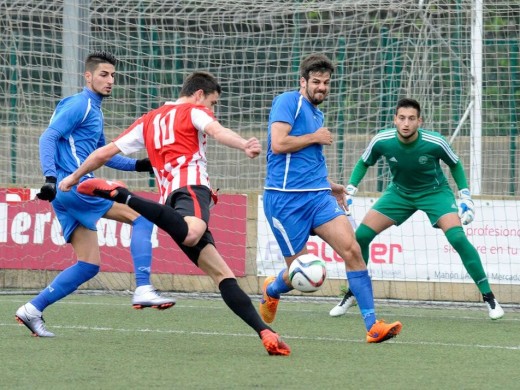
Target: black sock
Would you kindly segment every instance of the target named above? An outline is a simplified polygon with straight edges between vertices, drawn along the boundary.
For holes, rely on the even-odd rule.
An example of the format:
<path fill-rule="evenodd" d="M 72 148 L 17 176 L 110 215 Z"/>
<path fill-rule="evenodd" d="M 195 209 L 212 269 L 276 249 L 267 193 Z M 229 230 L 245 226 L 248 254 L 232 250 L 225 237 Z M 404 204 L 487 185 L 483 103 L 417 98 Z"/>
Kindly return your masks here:
<path fill-rule="evenodd" d="M 494 294 L 492 293 L 494 292 L 491 292 L 483 294 L 482 293 L 483 299 L 486 303 L 487 302 L 493 301 L 495 298 Z"/>
<path fill-rule="evenodd" d="M 132 195 L 130 191 L 128 189 L 121 187 L 123 188 L 117 188 L 117 193 L 112 199 L 117 202 L 119 203 L 126 204 L 128 200 L 128 197 Z"/>
<path fill-rule="evenodd" d="M 264 323 L 255 309 L 249 297 L 239 286 L 236 279 L 232 278 L 226 278 L 220 282 L 219 287 L 222 297 L 227 306 L 238 316 L 259 334 L 263 330 L 268 329 L 273 330 Z"/>
<path fill-rule="evenodd" d="M 131 208 L 169 234 L 179 246 L 184 241 L 188 233 L 188 225 L 182 216 L 172 208 L 137 196 L 126 189 L 118 189 L 118 193 L 115 198 L 116 202 L 125 203 Z M 119 201 L 124 198 L 123 202 Z"/>

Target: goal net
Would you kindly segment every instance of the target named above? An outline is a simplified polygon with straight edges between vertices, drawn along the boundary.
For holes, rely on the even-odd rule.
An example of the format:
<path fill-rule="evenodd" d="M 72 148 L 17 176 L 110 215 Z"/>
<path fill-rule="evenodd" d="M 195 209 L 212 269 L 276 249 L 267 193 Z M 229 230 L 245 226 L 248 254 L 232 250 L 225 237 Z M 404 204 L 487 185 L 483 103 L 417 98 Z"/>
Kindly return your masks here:
<path fill-rule="evenodd" d="M 482 1 L 478 0 L 304 1 L 199 0 L 176 2 L 125 0 L 103 1 L 89 0 L 41 1 L 3 0 L 0 5 L 0 185 L 6 188 L 37 188 L 43 183 L 38 158 L 38 141 L 59 99 L 82 88 L 82 63 L 88 51 L 109 50 L 118 57 L 117 83 L 112 96 L 103 103 L 106 139 L 112 139 L 145 112 L 175 98 L 186 75 L 195 70 L 208 70 L 218 77 L 224 90 L 216 112 L 221 123 L 247 137 L 256 136 L 266 146 L 266 126 L 271 101 L 278 93 L 299 87 L 298 66 L 302 57 L 312 52 L 324 52 L 337 63 L 329 99 L 322 106 L 328 127 L 335 133 L 335 143 L 325 150 L 331 178 L 344 184 L 371 136 L 379 130 L 391 126 L 396 100 L 407 95 L 421 101 L 426 128 L 438 131 L 451 141 L 469 173 L 472 162 L 470 110 L 477 96 L 482 97 L 482 186 L 478 214 L 474 235 L 485 266 L 493 270 L 504 301 L 511 299 L 520 281 L 520 240 L 511 218 L 518 220 L 519 165 L 517 136 L 520 95 L 518 50 L 520 17 L 516 0 Z M 250 161 L 240 152 L 208 141 L 211 182 L 225 194 L 218 220 L 211 228 L 223 240 L 218 248 L 232 247 L 226 255 L 249 292 L 259 292 L 259 278 L 281 266 L 267 230 L 262 227 L 261 191 L 265 174 L 265 156 Z M 382 297 L 465 300 L 478 298 L 475 286 L 467 279 L 459 260 L 430 226 L 417 231 L 423 220 L 411 222 L 408 229 L 392 228 L 392 235 L 379 243 L 384 254 L 374 253 L 384 270 L 372 269 L 377 295 Z M 72 259 L 72 254 L 51 240 L 50 231 L 59 236 L 59 226 L 52 225 L 51 208 L 40 202 L 7 203 L 6 197 L 0 237 L 10 258 L 0 256 L 4 268 L 21 270 L 3 283 L 3 288 L 40 288 Z M 192 267 L 180 252 L 162 253 L 158 247 L 156 285 L 164 290 L 215 291 L 215 287 Z M 131 289 L 133 284 L 128 248 L 109 252 L 106 237 L 101 239 L 103 256 L 115 263 L 91 288 Z M 382 164 L 370 169 L 360 188 L 361 196 L 355 216 L 358 222 L 388 181 L 388 169 Z M 153 193 L 154 180 L 146 175 L 101 168 L 97 176 L 123 179 L 131 188 Z M 484 23 L 481 27 L 482 84 L 475 84 L 472 69 L 476 4 L 482 6 Z M 34 244 L 34 220 L 49 218 L 47 244 L 27 250 L 17 239 Z M 342 262 L 338 262 L 321 294 L 334 296 L 343 283 Z M 168 237 L 159 236 L 160 247 L 174 246 Z M 118 224 L 113 235 L 122 243 L 121 228 Z M 31 271 L 40 267 L 47 270 L 36 275 Z M 232 237 L 242 237 L 240 241 L 228 244 Z M 393 267 L 401 261 L 400 275 Z M 178 267 L 168 268 L 170 262 L 178 262 Z M 390 245 L 401 245 L 401 253 Z M 325 257 L 334 259 L 328 248 Z M 427 264 L 439 264 L 433 271 Z M 31 199 L 30 193 L 18 197 Z"/>

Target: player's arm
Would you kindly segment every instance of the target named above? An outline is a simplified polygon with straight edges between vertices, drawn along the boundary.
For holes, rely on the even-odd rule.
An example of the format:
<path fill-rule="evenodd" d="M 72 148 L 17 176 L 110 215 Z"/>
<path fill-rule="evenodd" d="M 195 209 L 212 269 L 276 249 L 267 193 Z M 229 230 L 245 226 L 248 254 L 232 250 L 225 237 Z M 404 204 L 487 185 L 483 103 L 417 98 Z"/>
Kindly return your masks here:
<path fill-rule="evenodd" d="M 328 179 L 329 183 L 331 187 L 332 194 L 336 199 L 339 205 L 346 211 L 348 210 L 347 204 L 346 199 L 347 201 L 347 194 L 346 187 L 340 184 L 333 182 L 329 177 Z"/>
<path fill-rule="evenodd" d="M 468 186 L 466 177 L 462 163 L 447 141 L 441 135 L 441 145 L 439 157 L 449 166 L 451 174 L 459 190 L 458 195 L 459 199 L 458 204 L 458 214 L 463 225 L 467 225 L 473 221 L 475 213 L 474 208 L 474 203 L 471 197 L 471 193 Z"/>
<path fill-rule="evenodd" d="M 91 154 L 87 158 L 80 166 L 79 168 L 70 175 L 63 179 L 59 184 L 59 189 L 63 191 L 68 191 L 75 185 L 76 185 L 83 176 L 99 168 L 104 165 L 114 156 L 121 152 L 114 142 L 112 142 L 96 150 Z"/>
<path fill-rule="evenodd" d="M 462 223 L 466 225 L 472 222 L 474 219 L 475 212 L 474 207 L 474 203 L 471 197 L 471 193 L 468 186 L 466 176 L 464 170 L 463 165 L 459 159 L 456 164 L 450 167 L 450 171 L 453 178 L 459 190 L 458 194 L 459 198 L 458 206 L 460 211 L 458 213 Z"/>
<path fill-rule="evenodd" d="M 105 165 L 113 169 L 124 171 L 129 171 L 146 172 L 153 173 L 153 169 L 150 162 L 149 158 L 139 159 L 132 158 L 118 154 L 117 154 L 107 161 Z M 106 144 L 104 134 L 102 134 L 98 142 L 96 149 L 103 148 Z"/>
<path fill-rule="evenodd" d="M 44 200 L 53 201 L 56 195 L 56 190 L 57 174 L 55 162 L 55 157 L 57 153 L 57 144 L 61 134 L 56 130 L 52 128 L 47 128 L 41 136 L 39 140 L 40 166 L 45 177 L 45 182 L 36 196 L 40 199 Z"/>
<path fill-rule="evenodd" d="M 354 167 L 354 168 L 351 175 L 349 180 L 349 184 L 355 186 L 353 187 L 357 187 L 367 173 L 369 167 L 362 158 L 360 158 Z"/>
<path fill-rule="evenodd" d="M 345 204 L 344 210 L 345 209 L 348 215 L 350 215 L 352 211 L 351 208 L 353 201 L 353 197 L 357 194 L 358 190 L 357 187 L 362 180 L 366 174 L 369 167 L 361 157 L 356 164 L 351 175 L 349 180 L 349 184 L 345 187 L 346 197 L 344 197 L 344 201 L 341 205 Z"/>
<path fill-rule="evenodd" d="M 328 128 L 322 127 L 318 129 L 313 133 L 297 136 L 288 135 L 293 127 L 289 123 L 281 122 L 273 122 L 271 125 L 271 148 L 274 154 L 284 154 L 296 152 L 312 144 L 331 145 L 333 140 L 332 135 Z"/>
<path fill-rule="evenodd" d="M 223 126 L 216 120 L 207 124 L 204 128 L 204 132 L 209 136 L 215 139 L 219 143 L 229 147 L 241 150 L 250 158 L 257 157 L 261 152 L 261 143 L 255 138 L 245 139 L 232 130 Z"/>
<path fill-rule="evenodd" d="M 460 160 L 454 165 L 449 167 L 450 168 L 450 172 L 459 190 L 467 189 L 468 187 L 467 179 L 464 170 L 463 165 Z"/>

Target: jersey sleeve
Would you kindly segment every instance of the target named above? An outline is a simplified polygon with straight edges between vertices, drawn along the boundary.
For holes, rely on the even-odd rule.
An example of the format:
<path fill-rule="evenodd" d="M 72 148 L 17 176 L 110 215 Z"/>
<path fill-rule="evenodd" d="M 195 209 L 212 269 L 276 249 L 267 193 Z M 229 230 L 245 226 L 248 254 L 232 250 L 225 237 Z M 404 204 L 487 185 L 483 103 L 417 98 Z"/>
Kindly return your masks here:
<path fill-rule="evenodd" d="M 51 176 L 56 177 L 57 175 L 56 167 L 54 158 L 57 153 L 57 144 L 60 137 L 60 133 L 56 130 L 52 128 L 48 128 L 41 136 L 39 141 L 40 164 L 44 176 Z"/>
<path fill-rule="evenodd" d="M 105 165 L 109 167 L 117 170 L 126 171 L 135 171 L 136 159 L 116 154 L 108 161 L 107 161 Z"/>
<path fill-rule="evenodd" d="M 198 131 L 203 132 L 208 124 L 216 121 L 216 118 L 212 112 L 208 109 L 204 107 L 197 107 L 191 109 L 190 115 L 191 119 L 193 125 Z"/>
<path fill-rule="evenodd" d="M 374 136 L 361 156 L 362 163 L 367 166 L 373 166 L 382 155 L 378 144 L 381 140 L 381 134 L 383 133 L 379 133 L 375 136 Z"/>
<path fill-rule="evenodd" d="M 438 157 L 451 168 L 457 166 L 455 165 L 459 162 L 459 158 L 453 150 L 450 145 L 442 135 L 438 134 L 439 155 Z"/>
<path fill-rule="evenodd" d="M 357 187 L 364 177 L 369 167 L 370 166 L 366 165 L 364 161 L 360 158 L 356 164 L 351 175 L 349 180 L 349 184 L 351 184 Z"/>
<path fill-rule="evenodd" d="M 68 138 L 74 129 L 78 127 L 86 118 L 90 110 L 90 108 L 87 101 L 81 99 L 80 95 L 73 95 L 75 96 L 68 97 L 62 100 L 57 106 L 50 120 L 49 127 L 59 132 L 62 138 Z"/>
<path fill-rule="evenodd" d="M 269 124 L 276 122 L 280 122 L 287 123 L 293 126 L 297 116 L 298 108 L 298 101 L 293 94 L 289 93 L 283 93 L 275 98 L 273 101 L 269 119 Z"/>
<path fill-rule="evenodd" d="M 453 166 L 450 167 L 450 171 L 458 189 L 460 190 L 464 189 L 469 187 L 468 186 L 467 179 L 464 170 L 463 165 L 459 159 L 458 163 Z"/>
<path fill-rule="evenodd" d="M 113 141 L 118 148 L 126 155 L 136 152 L 145 148 L 144 134 L 144 130 L 145 120 L 146 115 L 144 115 L 138 119 L 129 127 L 122 133 Z"/>

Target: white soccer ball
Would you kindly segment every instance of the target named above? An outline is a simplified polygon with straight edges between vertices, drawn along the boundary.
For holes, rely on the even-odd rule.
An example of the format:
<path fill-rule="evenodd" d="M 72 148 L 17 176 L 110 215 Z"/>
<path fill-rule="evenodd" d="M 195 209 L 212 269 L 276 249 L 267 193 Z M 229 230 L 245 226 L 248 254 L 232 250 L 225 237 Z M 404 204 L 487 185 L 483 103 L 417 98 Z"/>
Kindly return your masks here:
<path fill-rule="evenodd" d="M 304 254 L 294 260 L 289 268 L 289 278 L 293 287 L 298 290 L 305 293 L 317 291 L 323 284 L 326 278 L 326 266 L 324 261 L 318 257 L 312 254 Z"/>

